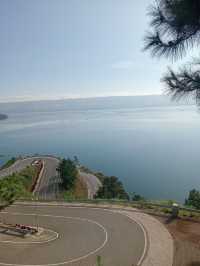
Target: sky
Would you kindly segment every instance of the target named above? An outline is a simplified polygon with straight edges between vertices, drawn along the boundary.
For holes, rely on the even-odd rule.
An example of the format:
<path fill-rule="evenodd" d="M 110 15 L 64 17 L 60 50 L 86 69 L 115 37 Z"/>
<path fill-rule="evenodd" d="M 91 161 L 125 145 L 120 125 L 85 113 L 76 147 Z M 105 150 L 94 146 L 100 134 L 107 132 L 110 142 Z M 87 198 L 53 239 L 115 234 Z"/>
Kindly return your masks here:
<path fill-rule="evenodd" d="M 0 0 L 0 102 L 13 101 L 76 98 L 81 98 L 105 96 L 161 94 L 164 86 L 160 83 L 160 79 L 166 71 L 166 67 L 172 65 L 172 61 L 165 59 L 153 59 L 148 52 L 143 52 L 143 40 L 145 33 L 149 28 L 149 19 L 147 15 L 147 9 L 152 0 L 48 0 Z"/>

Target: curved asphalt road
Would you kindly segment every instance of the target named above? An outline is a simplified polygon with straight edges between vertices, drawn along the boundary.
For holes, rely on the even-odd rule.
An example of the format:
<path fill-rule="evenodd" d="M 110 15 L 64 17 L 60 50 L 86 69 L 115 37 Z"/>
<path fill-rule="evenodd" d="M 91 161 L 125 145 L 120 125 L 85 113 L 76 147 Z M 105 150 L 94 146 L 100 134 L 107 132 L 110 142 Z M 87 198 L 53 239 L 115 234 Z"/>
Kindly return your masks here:
<path fill-rule="evenodd" d="M 61 265 L 80 266 L 96 266 L 97 255 L 101 256 L 103 266 L 128 266 L 137 265 L 144 253 L 145 239 L 141 226 L 126 216 L 114 211 L 101 209 L 72 207 L 52 206 L 28 206 L 16 205 L 6 209 L 6 211 L 3 215 L 4 219 L 7 223 L 19 223 L 35 225 L 36 212 L 38 221 L 40 227 L 44 227 L 55 231 L 59 233 L 58 239 L 48 243 L 42 244 L 12 244 L 0 243 L 0 265 L 4 266 L 8 265 L 13 266 L 16 264 L 21 265 L 48 265 L 53 264 L 53 266 Z"/>
<path fill-rule="evenodd" d="M 12 165 L 8 168 L 4 169 L 0 171 L 0 179 L 7 176 L 17 172 L 21 171 L 29 165 L 35 160 L 42 160 L 44 165 L 44 169 L 41 176 L 40 181 L 35 192 L 35 195 L 40 199 L 45 199 L 49 200 L 56 199 L 59 195 L 59 184 L 60 180 L 57 173 L 56 169 L 58 165 L 59 161 L 56 157 L 40 156 L 42 157 L 37 156 L 39 157 L 32 157 L 18 160 Z"/>
<path fill-rule="evenodd" d="M 36 188 L 37 188 L 34 194 L 39 198 L 37 199 L 50 200 L 54 200 L 59 198 L 59 184 L 61 180 L 58 176 L 56 169 L 59 163 L 59 159 L 55 157 L 47 156 L 40 156 L 34 157 L 36 156 L 32 157 L 31 157 L 23 159 L 17 160 L 14 164 L 7 168 L 2 170 L 0 170 L 0 179 L 17 172 L 21 171 L 29 165 L 35 160 L 39 160 L 43 161 L 44 167 L 40 180 Z M 100 180 L 95 176 L 91 174 L 86 173 L 79 170 L 79 178 L 80 178 L 84 181 L 87 186 L 88 192 L 88 199 L 93 199 L 101 184 Z"/>

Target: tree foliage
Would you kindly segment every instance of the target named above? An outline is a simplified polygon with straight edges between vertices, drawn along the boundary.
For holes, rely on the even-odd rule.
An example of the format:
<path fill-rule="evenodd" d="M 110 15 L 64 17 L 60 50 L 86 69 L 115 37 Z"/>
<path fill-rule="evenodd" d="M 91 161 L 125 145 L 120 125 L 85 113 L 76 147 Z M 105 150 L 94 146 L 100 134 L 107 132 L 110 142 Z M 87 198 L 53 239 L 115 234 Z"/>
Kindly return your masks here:
<path fill-rule="evenodd" d="M 170 57 L 173 59 L 178 59 L 185 55 L 188 49 L 198 44 L 200 37 L 200 0 L 158 0 L 149 8 L 149 15 L 151 18 L 151 25 L 152 31 L 147 33 L 145 40 L 145 50 L 151 50 L 153 56 L 163 56 Z M 198 103 L 200 99 L 200 73 L 199 62 L 193 63 L 189 66 L 181 68 L 178 72 L 174 72 L 171 68 L 162 80 L 165 83 L 167 91 L 175 98 L 190 95 L 195 96 Z"/>
<path fill-rule="evenodd" d="M 0 201 L 11 203 L 13 202 L 20 197 L 29 196 L 28 190 L 32 182 L 32 178 L 35 173 L 31 167 L 26 167 L 21 173 L 17 173 L 10 176 L 6 177 L 1 180 L 0 181 Z"/>
<path fill-rule="evenodd" d="M 189 196 L 187 200 L 186 198 L 185 205 L 186 205 L 194 207 L 198 209 L 200 209 L 200 192 L 197 190 L 194 189 L 189 192 Z"/>
<path fill-rule="evenodd" d="M 0 200 L 3 201 L 10 203 L 11 203 L 16 199 L 17 199 L 22 192 L 23 191 L 23 187 L 22 183 L 17 180 L 16 177 L 12 176 L 14 177 L 10 178 L 12 177 L 8 177 L 0 181 Z"/>
<path fill-rule="evenodd" d="M 131 194 L 131 200 L 134 201 L 145 201 L 145 198 L 139 194 L 138 194 L 134 192 L 132 193 Z"/>
<path fill-rule="evenodd" d="M 113 199 L 129 199 L 129 197 L 123 186 L 122 182 L 118 180 L 118 178 L 114 176 L 110 176 L 112 177 L 104 177 L 103 180 L 102 185 L 99 189 L 97 193 L 96 198 Z"/>
<path fill-rule="evenodd" d="M 75 184 L 75 183 L 78 173 L 75 162 L 69 159 L 62 159 L 58 166 L 57 170 L 60 176 L 62 183 L 63 188 L 67 190 L 73 189 Z"/>

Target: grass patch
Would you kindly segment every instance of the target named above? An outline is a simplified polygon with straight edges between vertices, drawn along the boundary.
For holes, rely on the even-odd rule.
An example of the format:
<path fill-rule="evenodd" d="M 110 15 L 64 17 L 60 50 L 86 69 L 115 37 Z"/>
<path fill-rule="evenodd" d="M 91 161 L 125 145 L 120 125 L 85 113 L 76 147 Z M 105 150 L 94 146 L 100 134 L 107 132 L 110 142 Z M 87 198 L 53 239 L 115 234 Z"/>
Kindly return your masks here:
<path fill-rule="evenodd" d="M 23 179 L 23 184 L 26 190 L 30 192 L 32 192 L 32 189 L 33 185 L 35 182 L 37 178 L 39 170 L 37 166 L 28 166 L 23 170 L 21 171 L 20 175 Z"/>
<path fill-rule="evenodd" d="M 87 199 L 88 195 L 88 192 L 86 184 L 79 178 L 77 178 L 75 182 L 74 194 L 76 199 Z"/>
<path fill-rule="evenodd" d="M 75 182 L 74 188 L 73 189 L 69 190 L 63 192 L 63 198 L 66 200 L 79 200 L 83 199 L 81 200 L 87 199 L 88 195 L 87 187 L 85 183 L 79 178 L 77 178 Z"/>
<path fill-rule="evenodd" d="M 200 213 L 194 212 L 187 210 L 180 210 L 179 213 L 179 217 L 188 218 L 200 218 Z"/>
<path fill-rule="evenodd" d="M 3 202 L 11 203 L 15 201 L 17 199 L 23 198 L 27 198 L 28 199 L 32 197 L 31 188 L 37 177 L 38 172 L 38 168 L 33 166 L 29 166 L 19 173 L 16 173 L 10 176 L 6 177 L 1 180 L 0 181 L 0 201 Z"/>

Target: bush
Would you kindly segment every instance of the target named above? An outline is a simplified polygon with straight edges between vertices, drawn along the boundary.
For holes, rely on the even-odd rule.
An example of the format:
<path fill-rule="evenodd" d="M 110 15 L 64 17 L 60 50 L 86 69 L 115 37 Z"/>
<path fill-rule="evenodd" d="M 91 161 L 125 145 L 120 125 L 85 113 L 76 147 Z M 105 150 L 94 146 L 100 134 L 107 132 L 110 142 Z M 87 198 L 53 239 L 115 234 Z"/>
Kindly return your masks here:
<path fill-rule="evenodd" d="M 13 176 L 7 177 L 0 181 L 0 197 L 1 201 L 11 203 L 15 201 L 18 198 L 24 194 L 25 194 L 25 189 L 23 185 L 22 179 L 19 179 L 18 176 L 14 175 Z"/>
<path fill-rule="evenodd" d="M 4 202 L 12 203 L 13 202 L 17 199 L 21 197 L 27 197 L 31 195 L 28 191 L 30 188 L 33 180 L 36 174 L 36 170 L 33 166 L 28 166 L 20 173 L 16 173 L 10 176 L 6 177 L 1 180 L 0 181 L 0 200 Z"/>
<path fill-rule="evenodd" d="M 78 173 L 75 162 L 69 159 L 62 159 L 57 169 L 58 172 L 62 181 L 62 185 L 64 189 L 69 190 L 73 189 L 75 185 L 75 183 Z"/>
<path fill-rule="evenodd" d="M 171 210 L 167 208 L 163 208 L 162 211 L 163 212 L 166 214 L 170 214 L 171 212 Z"/>
<path fill-rule="evenodd" d="M 102 185 L 99 189 L 96 195 L 96 198 L 111 199 L 119 199 L 128 200 L 129 198 L 129 197 L 123 186 L 122 182 L 118 180 L 118 178 L 114 176 L 110 176 L 112 177 L 104 177 L 103 180 Z"/>
<path fill-rule="evenodd" d="M 197 190 L 194 189 L 189 192 L 189 196 L 188 199 L 185 200 L 185 205 L 191 206 L 197 208 L 195 209 L 200 209 L 200 192 Z"/>
<path fill-rule="evenodd" d="M 145 201 L 145 198 L 140 195 L 135 193 L 134 191 L 131 196 L 132 201 Z"/>

